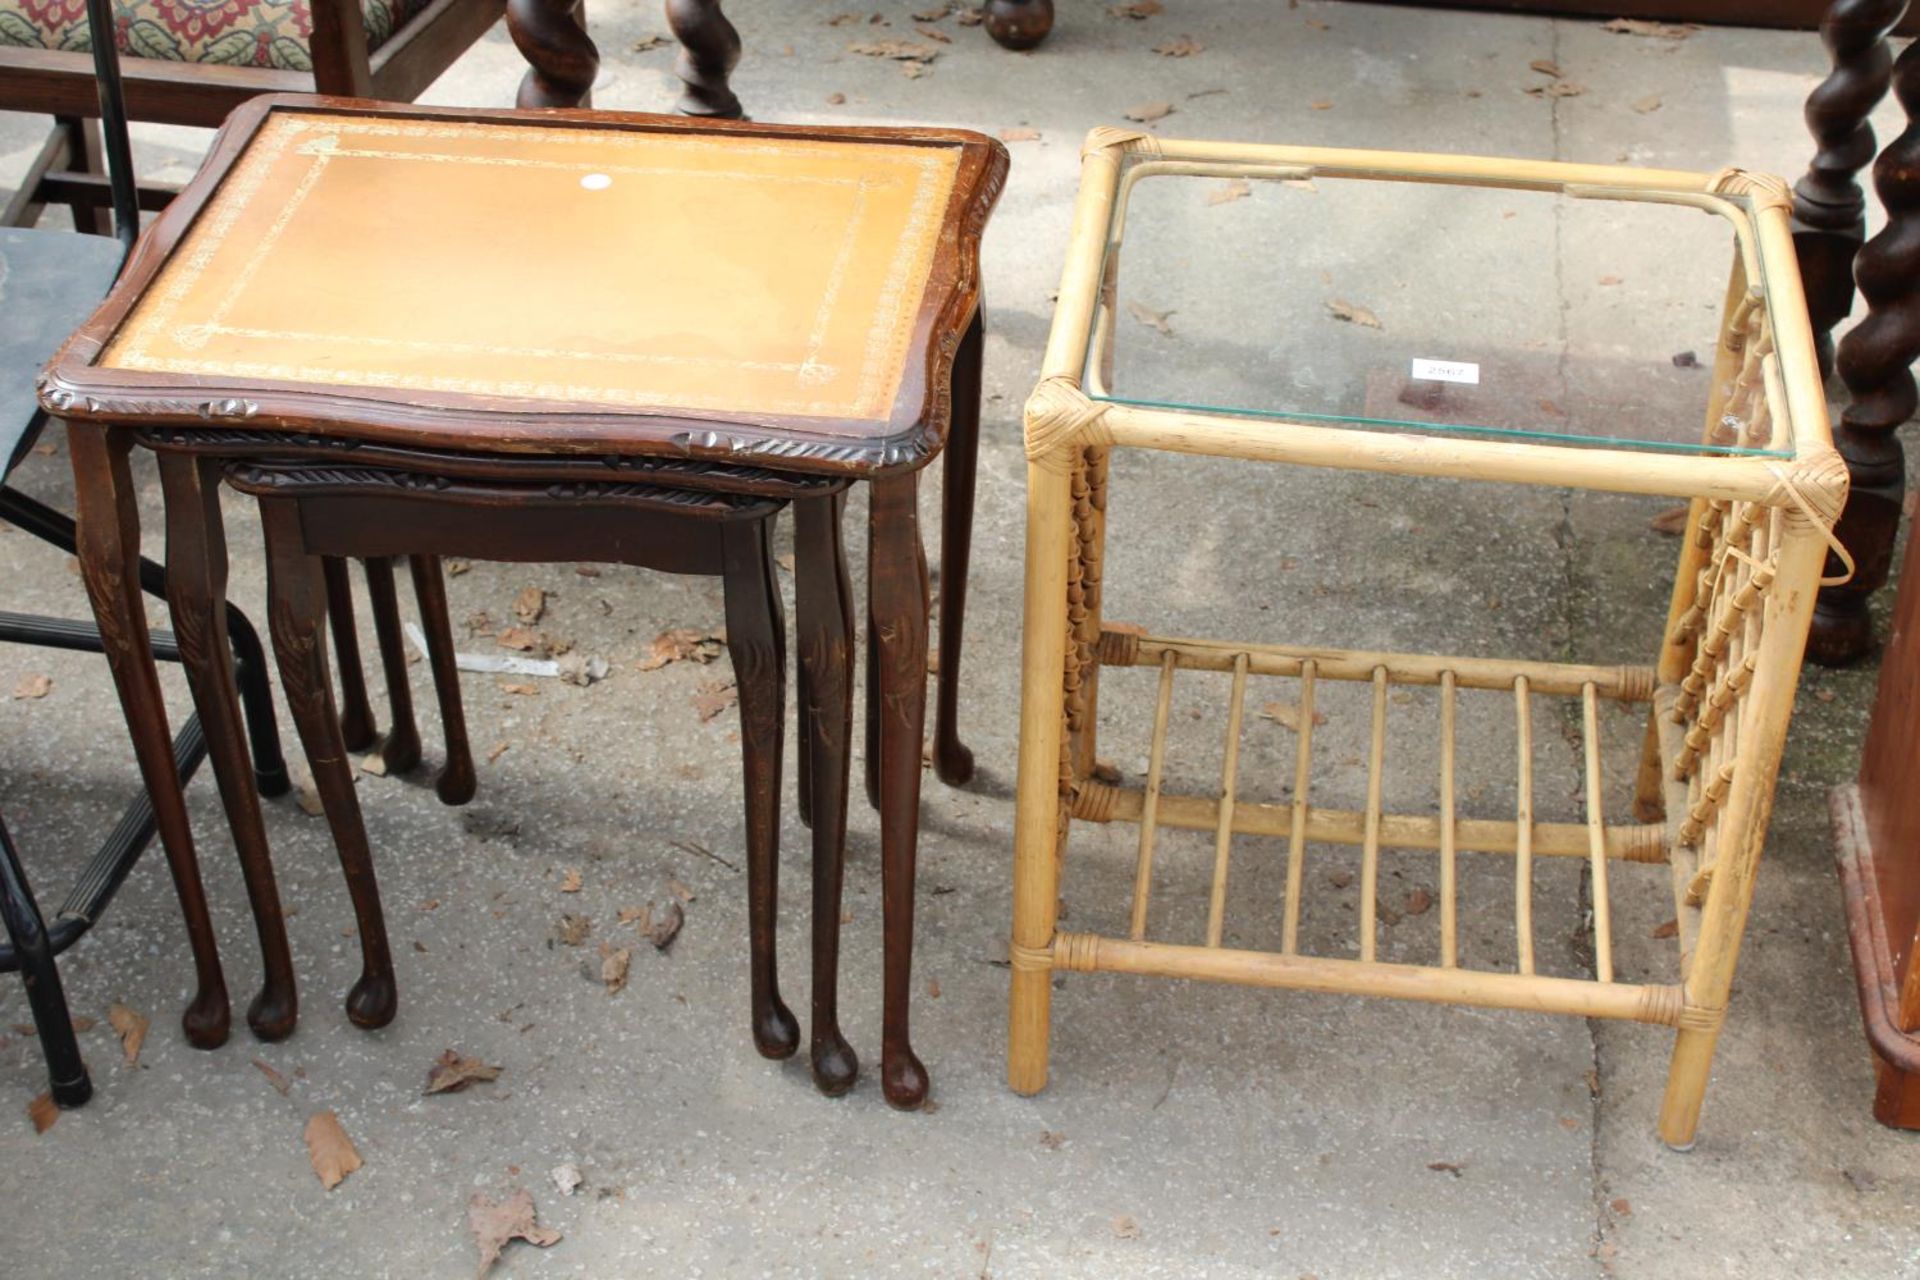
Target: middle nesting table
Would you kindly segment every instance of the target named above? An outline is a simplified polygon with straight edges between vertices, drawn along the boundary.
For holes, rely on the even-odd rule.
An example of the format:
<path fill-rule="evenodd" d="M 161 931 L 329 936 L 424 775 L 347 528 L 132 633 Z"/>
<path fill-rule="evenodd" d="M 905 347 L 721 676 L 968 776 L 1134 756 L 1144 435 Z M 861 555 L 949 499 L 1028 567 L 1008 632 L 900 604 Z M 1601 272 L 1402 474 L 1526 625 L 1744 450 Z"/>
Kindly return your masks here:
<path fill-rule="evenodd" d="M 131 439 L 310 480 L 343 463 L 411 473 L 415 483 L 539 485 L 552 501 L 622 485 L 791 496 L 852 479 L 870 482 L 868 788 L 881 812 L 885 952 L 882 1087 L 893 1106 L 920 1106 L 929 1081 L 909 1042 L 910 962 L 930 597 L 917 511 L 917 474 L 947 443 L 936 771 L 953 784 L 972 772 L 954 725 L 981 385 L 978 241 L 1007 169 L 1004 147 L 966 131 L 783 127 L 603 113 L 446 110 L 289 95 L 256 100 L 230 117 L 201 172 L 151 229 L 113 295 L 49 370 L 41 396 L 72 428 L 83 503 L 82 567 L 98 577 L 139 535 L 125 457 Z M 243 860 L 266 863 L 256 799 L 226 796 Z M 183 511 L 175 494 L 168 521 L 224 554 L 212 496 Z M 802 775 L 811 724 L 831 700 L 810 690 L 801 664 Z M 814 1064 L 825 1088 L 852 1083 L 839 1073 L 815 1019 Z M 103 630 L 130 630 L 113 591 L 94 592 Z M 843 834 L 836 816 L 816 813 L 816 849 Z M 816 903 L 816 964 L 837 945 Z M 228 727 L 231 708 L 201 707 L 210 737 Z M 341 531 L 310 528 L 309 545 L 338 541 Z"/>

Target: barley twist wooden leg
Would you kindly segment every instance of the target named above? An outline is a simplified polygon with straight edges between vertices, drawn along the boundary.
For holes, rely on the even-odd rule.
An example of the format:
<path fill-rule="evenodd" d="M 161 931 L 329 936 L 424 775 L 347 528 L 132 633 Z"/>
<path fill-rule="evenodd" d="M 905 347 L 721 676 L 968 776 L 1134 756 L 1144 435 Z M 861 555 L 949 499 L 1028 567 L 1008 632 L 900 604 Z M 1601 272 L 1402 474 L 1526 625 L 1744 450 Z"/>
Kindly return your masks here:
<path fill-rule="evenodd" d="M 743 116 L 742 106 L 728 85 L 729 77 L 740 56 L 741 42 L 735 29 L 722 12 L 720 0 L 664 0 L 667 23 L 681 47 L 676 58 L 675 70 L 686 89 L 674 108 L 683 115 L 737 119 Z"/>
<path fill-rule="evenodd" d="M 529 66 L 518 91 L 516 105 L 522 109 L 555 107 L 582 108 L 591 106 L 591 93 L 600 62 L 598 49 L 586 31 L 585 12 L 580 0 L 507 0 L 507 22 L 510 36 Z"/>
<path fill-rule="evenodd" d="M 308 554 L 302 542 L 297 505 L 287 500 L 261 499 L 260 506 L 268 553 L 270 628 L 285 695 L 321 799 L 354 910 L 362 954 L 362 971 L 344 1003 L 353 1024 L 372 1029 L 389 1024 L 398 1008 L 395 976 L 371 853 L 355 789 L 354 770 L 341 740 L 324 645 L 325 593 L 319 557 Z"/>
<path fill-rule="evenodd" d="M 1887 227 L 1860 248 L 1855 260 L 1855 278 L 1868 309 L 1864 318 L 1840 343 L 1836 364 L 1851 399 L 1835 427 L 1835 445 L 1847 462 L 1852 483 L 1846 507 L 1834 531 L 1852 555 L 1856 569 L 1852 581 L 1821 590 L 1809 651 L 1819 662 L 1834 664 L 1859 659 L 1873 647 L 1868 602 L 1889 575 L 1905 488 L 1905 457 L 1895 431 L 1913 416 L 1917 399 L 1912 364 L 1920 352 L 1920 45 L 1910 44 L 1894 65 L 1894 92 L 1906 113 L 1907 127 L 1883 151 L 1874 166 L 1874 185 L 1887 218 Z"/>
<path fill-rule="evenodd" d="M 409 673 L 393 571 L 392 557 L 370 557 L 364 561 L 364 572 L 386 686 L 392 726 L 381 751 L 386 770 L 394 774 L 407 773 L 419 765 L 423 753 L 412 701 Z"/>
<path fill-rule="evenodd" d="M 1063 821 L 1060 762 L 1065 739 L 1063 684 L 1068 645 L 1067 570 L 1076 548 L 1068 471 L 1047 465 L 1060 455 L 1029 465 L 1026 572 L 1019 761 L 1017 778 L 1009 1020 L 1008 1083 L 1018 1094 L 1037 1094 L 1047 1083 L 1052 961 L 1059 885 L 1058 855 Z"/>
<path fill-rule="evenodd" d="M 463 805 L 473 798 L 477 785 L 459 680 L 441 562 L 438 556 L 410 555 L 409 560 L 414 590 L 441 716 L 446 750 L 446 762 L 436 782 L 436 793 L 444 805 Z"/>
<path fill-rule="evenodd" d="M 194 962 L 197 988 L 182 1018 L 183 1032 L 196 1048 L 214 1048 L 225 1042 L 230 1026 L 229 1000 L 203 887 L 146 622 L 139 575 L 140 551 L 139 519 L 128 457 L 131 442 L 122 434 L 94 424 L 71 423 L 67 432 L 75 479 L 78 557 L 81 571 L 166 855 Z"/>
<path fill-rule="evenodd" d="M 795 501 L 797 625 L 803 697 L 811 704 L 804 719 L 812 761 L 807 784 L 813 791 L 812 995 L 809 1060 L 817 1088 L 833 1097 L 849 1091 L 857 1079 L 859 1060 L 839 1028 L 837 993 L 854 668 L 852 595 L 842 541 L 843 496 Z"/>
<path fill-rule="evenodd" d="M 918 1109 L 928 1096 L 929 1077 L 910 1044 L 911 969 L 925 705 L 927 648 L 926 567 L 918 526 L 916 473 L 875 480 L 870 484 L 869 609 L 878 677 L 878 751 L 882 856 L 884 961 L 881 1084 L 887 1102 L 899 1109 Z"/>
<path fill-rule="evenodd" d="M 785 632 L 770 543 L 772 519 L 729 523 L 723 528 L 724 574 L 728 648 L 738 687 L 746 815 L 750 944 L 751 1029 L 756 1047 L 763 1056 L 783 1059 L 796 1051 L 800 1037 L 796 1020 L 779 995 L 777 972 L 779 801 L 784 728 Z"/>
<path fill-rule="evenodd" d="M 963 785 L 973 777 L 974 761 L 971 751 L 960 741 L 957 724 L 961 659 L 977 469 L 984 314 L 983 308 L 975 316 L 956 355 L 951 388 L 952 409 L 949 436 L 944 452 L 943 517 L 942 521 L 938 695 L 933 757 L 936 774 L 949 785 Z"/>
<path fill-rule="evenodd" d="M 1832 373 L 1834 352 L 1831 331 L 1853 308 L 1853 259 L 1865 236 L 1865 199 L 1855 175 L 1875 158 L 1876 142 L 1868 117 L 1887 92 L 1893 59 L 1886 39 L 1907 8 L 1910 0 L 1834 0 L 1821 25 L 1821 35 L 1832 62 L 1832 72 L 1808 96 L 1804 116 L 1817 148 L 1807 171 L 1794 187 L 1794 239 L 1823 376 Z"/>
<path fill-rule="evenodd" d="M 158 456 L 167 512 L 167 596 L 182 665 L 198 713 L 250 901 L 265 970 L 262 989 L 249 1008 L 248 1023 L 262 1040 L 278 1040 L 292 1033 L 297 1019 L 296 982 L 267 837 L 241 716 L 228 631 L 226 596 L 228 565 L 219 501 L 220 475 L 218 463 L 177 452 Z"/>
<path fill-rule="evenodd" d="M 328 601 L 330 630 L 336 657 L 342 716 L 342 735 L 348 750 L 365 751 L 375 743 L 378 733 L 369 702 L 358 640 L 352 591 L 346 561 L 339 557 L 325 557 L 323 564 Z"/>

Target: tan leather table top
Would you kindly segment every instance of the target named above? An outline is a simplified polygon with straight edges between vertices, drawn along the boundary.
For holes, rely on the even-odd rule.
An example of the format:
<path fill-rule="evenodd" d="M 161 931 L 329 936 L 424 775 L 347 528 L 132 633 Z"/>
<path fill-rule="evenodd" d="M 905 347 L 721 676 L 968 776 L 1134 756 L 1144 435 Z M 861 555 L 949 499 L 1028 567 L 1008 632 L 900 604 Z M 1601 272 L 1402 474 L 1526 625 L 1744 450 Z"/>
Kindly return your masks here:
<path fill-rule="evenodd" d="M 604 409 L 670 409 L 861 420 L 885 425 L 913 350 L 913 330 L 954 187 L 959 149 L 944 147 L 274 110 L 100 356 L 97 368 L 341 388 L 379 388 L 572 402 Z"/>

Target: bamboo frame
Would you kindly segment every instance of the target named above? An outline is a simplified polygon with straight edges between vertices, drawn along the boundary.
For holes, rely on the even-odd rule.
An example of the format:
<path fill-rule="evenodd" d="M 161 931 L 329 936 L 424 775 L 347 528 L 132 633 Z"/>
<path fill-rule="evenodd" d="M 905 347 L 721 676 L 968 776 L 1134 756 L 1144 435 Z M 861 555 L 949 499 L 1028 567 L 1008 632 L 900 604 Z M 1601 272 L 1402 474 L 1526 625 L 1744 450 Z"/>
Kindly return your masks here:
<path fill-rule="evenodd" d="M 1027 1094 L 1045 1085 L 1051 970 L 1108 971 L 1634 1020 L 1677 1029 L 1659 1132 L 1675 1148 L 1692 1142 L 1744 927 L 1819 574 L 1846 488 L 1846 469 L 1834 453 L 1791 243 L 1784 183 L 1734 170 L 1703 174 L 1450 156 L 1175 141 L 1107 128 L 1090 136 L 1042 379 L 1027 405 L 1028 559 L 1010 1005 L 1009 1084 Z M 1589 447 L 1347 429 L 1334 424 L 1148 407 L 1107 401 L 1115 288 L 1127 197 L 1136 182 L 1159 173 L 1465 184 L 1688 205 L 1728 221 L 1735 243 L 1701 441 L 1745 452 L 1655 453 L 1607 443 Z M 1115 446 L 1387 473 L 1679 496 L 1691 500 L 1661 647 L 1644 666 L 1542 663 L 1160 636 L 1100 623 L 1106 457 Z M 1055 931 L 1061 853 L 1072 819 L 1140 824 L 1130 928 L 1125 939 Z M 1622 984 L 1615 974 L 1613 864 L 1667 862 L 1679 930 L 1675 983 Z M 1111 786 L 1090 777 L 1091 694 L 1101 667 L 1156 667 L 1159 681 L 1145 786 Z M 1326 680 L 1367 682 L 1372 693 L 1365 807 L 1355 812 L 1313 804 L 1314 699 Z M 1511 818 L 1460 812 L 1457 700 L 1465 696 L 1512 697 L 1518 792 Z M 1229 681 L 1221 787 L 1216 795 L 1185 795 L 1167 786 L 1169 708 L 1176 671 Z M 1436 689 L 1440 800 L 1431 815 L 1387 811 L 1387 692 L 1399 684 Z M 1148 936 L 1156 834 L 1162 826 L 1212 832 L 1214 852 L 1204 934 L 1195 945 Z M 1298 680 L 1300 707 L 1289 796 L 1269 804 L 1241 796 L 1239 750 L 1248 682 L 1260 679 Z M 1581 858 L 1591 890 L 1592 973 L 1584 978 L 1545 973 L 1532 937 L 1536 861 Z M 1438 857 L 1439 934 L 1430 964 L 1380 961 L 1379 867 L 1383 851 Z M 1361 859 L 1358 957 L 1303 955 L 1309 844 L 1358 845 Z M 1278 951 L 1222 946 L 1234 837 L 1286 842 Z M 1535 813 L 1532 698 L 1577 699 L 1585 810 L 1579 822 L 1544 821 Z M 1517 956 L 1462 956 L 1461 853 L 1512 856 Z M 1630 821 L 1605 812 L 1603 702 L 1649 705 Z"/>

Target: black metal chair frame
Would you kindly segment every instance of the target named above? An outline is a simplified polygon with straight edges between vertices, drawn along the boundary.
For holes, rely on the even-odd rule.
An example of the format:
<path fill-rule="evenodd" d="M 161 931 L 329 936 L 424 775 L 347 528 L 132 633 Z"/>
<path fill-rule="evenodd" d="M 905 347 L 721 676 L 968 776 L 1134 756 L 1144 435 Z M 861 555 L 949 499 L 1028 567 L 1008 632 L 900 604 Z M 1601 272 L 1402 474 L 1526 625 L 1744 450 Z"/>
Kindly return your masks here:
<path fill-rule="evenodd" d="M 35 900 L 12 839 L 0 815 L 0 918 L 9 942 L 0 945 L 0 972 L 20 971 L 48 1070 L 52 1097 L 60 1107 L 77 1107 L 91 1098 L 92 1086 L 75 1036 L 55 961 L 95 924 L 157 832 L 151 797 L 142 789 L 89 862 L 48 925 Z M 228 621 L 259 790 L 270 797 L 286 793 L 291 785 L 280 748 L 265 656 L 257 633 L 242 611 L 228 604 Z M 116 51 L 111 41 L 95 41 L 94 54 L 115 230 L 123 262 L 138 233 L 139 214 Z M 93 623 L 0 611 L 0 642 L 103 653 L 105 649 Z M 0 482 L 0 518 L 71 555 L 76 552 L 74 519 Z M 175 759 L 183 785 L 207 753 L 198 719 L 190 718 L 173 741 Z M 139 581 L 145 593 L 165 599 L 165 575 L 161 565 L 142 558 Z M 0 460 L 9 471 L 45 427 L 45 414 L 35 414 L 13 456 Z M 172 634 L 154 630 L 150 638 L 156 659 L 181 660 Z M 93 31 L 112 29 L 109 0 L 87 0 Z"/>

